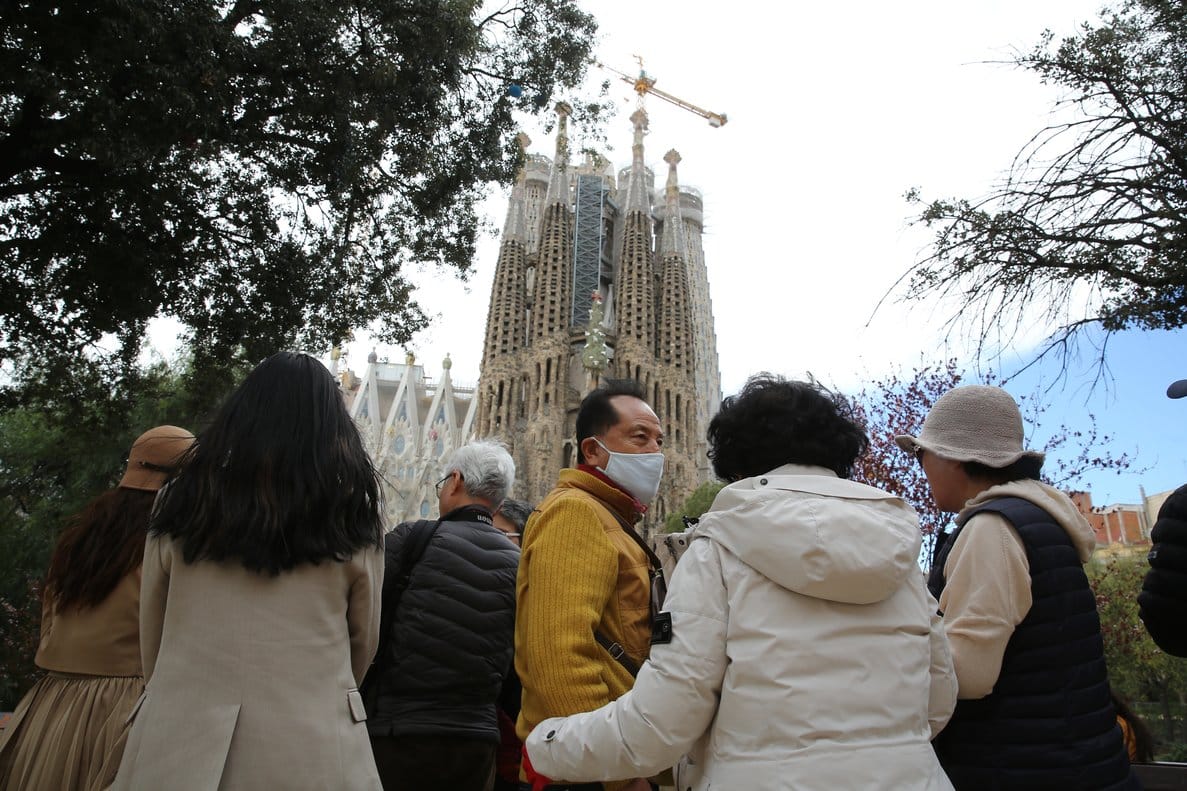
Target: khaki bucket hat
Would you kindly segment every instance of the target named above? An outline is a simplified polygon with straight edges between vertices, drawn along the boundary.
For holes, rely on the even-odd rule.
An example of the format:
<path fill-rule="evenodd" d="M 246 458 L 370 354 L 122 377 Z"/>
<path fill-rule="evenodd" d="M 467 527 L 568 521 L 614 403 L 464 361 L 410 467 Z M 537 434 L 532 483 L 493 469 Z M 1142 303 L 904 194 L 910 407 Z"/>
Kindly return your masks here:
<path fill-rule="evenodd" d="M 175 470 L 180 457 L 189 449 L 195 438 L 189 431 L 175 426 L 163 425 L 148 430 L 137 438 L 129 452 L 128 465 L 118 486 L 124 488 L 151 491 L 159 490 Z"/>
<path fill-rule="evenodd" d="M 1020 411 L 1013 397 L 1001 388 L 984 385 L 969 385 L 952 389 L 936 401 L 926 417 L 919 436 L 899 435 L 894 438 L 899 447 L 910 453 L 919 447 L 948 460 L 976 462 L 992 468 L 1005 467 L 1026 456 L 1042 462 L 1044 453 L 1023 449 L 1024 429 Z"/>

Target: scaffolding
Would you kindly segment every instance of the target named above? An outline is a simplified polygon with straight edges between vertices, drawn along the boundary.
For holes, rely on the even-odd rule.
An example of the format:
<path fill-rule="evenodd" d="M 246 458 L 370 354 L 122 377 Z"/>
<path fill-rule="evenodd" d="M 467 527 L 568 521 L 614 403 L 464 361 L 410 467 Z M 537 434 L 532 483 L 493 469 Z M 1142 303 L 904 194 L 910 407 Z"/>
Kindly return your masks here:
<path fill-rule="evenodd" d="M 571 327 L 583 328 L 588 324 L 592 295 L 601 288 L 601 263 L 603 243 L 603 205 L 605 190 L 603 178 L 597 175 L 580 175 L 577 179 L 577 187 L 573 255 L 573 287 L 571 291 Z"/>

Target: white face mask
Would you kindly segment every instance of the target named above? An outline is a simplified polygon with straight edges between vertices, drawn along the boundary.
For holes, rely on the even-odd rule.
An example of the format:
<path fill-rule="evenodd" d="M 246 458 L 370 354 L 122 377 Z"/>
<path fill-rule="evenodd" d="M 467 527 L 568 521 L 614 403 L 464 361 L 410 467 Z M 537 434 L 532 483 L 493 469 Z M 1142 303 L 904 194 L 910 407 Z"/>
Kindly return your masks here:
<path fill-rule="evenodd" d="M 657 494 L 664 468 L 664 457 L 662 452 L 644 453 L 635 454 L 611 451 L 600 440 L 594 439 L 611 457 L 602 470 L 609 478 L 622 487 L 645 505 L 649 504 Z"/>

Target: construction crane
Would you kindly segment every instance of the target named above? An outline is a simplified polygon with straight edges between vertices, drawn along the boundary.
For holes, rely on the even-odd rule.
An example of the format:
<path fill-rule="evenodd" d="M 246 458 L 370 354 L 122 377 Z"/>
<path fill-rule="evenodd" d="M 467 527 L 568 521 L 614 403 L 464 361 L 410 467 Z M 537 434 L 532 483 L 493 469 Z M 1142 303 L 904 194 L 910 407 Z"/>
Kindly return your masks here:
<path fill-rule="evenodd" d="M 650 94 L 708 120 L 709 124 L 716 129 L 722 126 L 728 121 L 726 115 L 706 110 L 659 89 L 655 88 L 656 79 L 648 75 L 643 68 L 642 58 L 636 55 L 635 59 L 639 62 L 639 75 L 634 77 L 595 60 L 596 65 L 616 75 L 624 81 L 632 85 L 639 98 L 639 104 L 642 108 L 644 96 Z"/>

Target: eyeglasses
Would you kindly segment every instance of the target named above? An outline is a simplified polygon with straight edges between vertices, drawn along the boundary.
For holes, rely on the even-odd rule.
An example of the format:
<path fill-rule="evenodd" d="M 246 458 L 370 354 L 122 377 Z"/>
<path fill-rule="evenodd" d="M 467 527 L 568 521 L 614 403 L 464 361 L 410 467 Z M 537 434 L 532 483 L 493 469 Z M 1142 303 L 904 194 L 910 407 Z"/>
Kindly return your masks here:
<path fill-rule="evenodd" d="M 435 483 L 435 493 L 437 497 L 440 497 L 442 486 L 453 477 L 454 473 L 452 471 Z"/>

